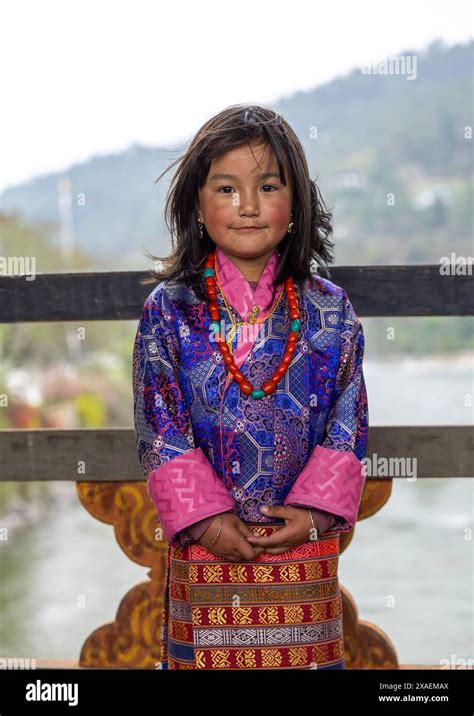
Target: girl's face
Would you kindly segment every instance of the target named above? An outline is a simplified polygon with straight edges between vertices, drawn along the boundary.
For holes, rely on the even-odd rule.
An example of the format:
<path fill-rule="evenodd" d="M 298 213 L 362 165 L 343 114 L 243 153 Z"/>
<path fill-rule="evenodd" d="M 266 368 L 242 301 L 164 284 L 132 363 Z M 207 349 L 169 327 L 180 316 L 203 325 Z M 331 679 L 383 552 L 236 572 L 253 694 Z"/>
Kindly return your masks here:
<path fill-rule="evenodd" d="M 234 149 L 212 161 L 205 185 L 199 190 L 198 219 L 205 227 L 210 237 L 241 269 L 259 265 L 262 271 L 266 262 L 287 232 L 292 206 L 292 191 L 286 171 L 287 185 L 281 184 L 276 158 L 270 147 L 254 140 L 251 144 L 252 152 L 248 144 Z M 257 227 L 252 231 L 240 231 L 240 227 Z"/>

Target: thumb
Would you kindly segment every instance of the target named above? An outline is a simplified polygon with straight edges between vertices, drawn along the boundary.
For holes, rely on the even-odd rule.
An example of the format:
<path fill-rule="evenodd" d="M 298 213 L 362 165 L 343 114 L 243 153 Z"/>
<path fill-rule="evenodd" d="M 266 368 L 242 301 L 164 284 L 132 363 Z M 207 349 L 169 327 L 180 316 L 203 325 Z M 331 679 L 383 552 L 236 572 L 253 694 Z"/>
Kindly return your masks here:
<path fill-rule="evenodd" d="M 268 516 L 286 518 L 288 517 L 287 512 L 287 508 L 284 506 L 264 506 L 260 508 L 261 514 Z"/>

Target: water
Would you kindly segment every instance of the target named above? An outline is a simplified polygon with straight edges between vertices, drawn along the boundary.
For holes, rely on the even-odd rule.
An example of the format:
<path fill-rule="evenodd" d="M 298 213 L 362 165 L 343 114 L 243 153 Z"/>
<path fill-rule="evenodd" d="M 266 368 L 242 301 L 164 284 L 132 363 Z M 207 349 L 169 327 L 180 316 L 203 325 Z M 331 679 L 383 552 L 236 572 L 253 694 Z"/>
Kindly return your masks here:
<path fill-rule="evenodd" d="M 395 646 L 400 664 L 438 664 L 442 658 L 474 658 L 472 532 L 474 499 L 473 479 L 448 479 L 394 480 L 391 499 L 375 516 L 357 523 L 351 546 L 340 556 L 339 581 L 355 598 L 361 620 L 372 622 L 387 634 Z M 112 527 L 93 519 L 78 502 L 75 484 L 65 482 L 52 486 L 58 498 L 50 503 L 50 510 L 22 528 L 10 530 L 8 541 L 0 542 L 1 556 L 0 615 L 0 655 L 28 658 L 78 659 L 82 645 L 91 632 L 106 623 L 113 622 L 122 597 L 137 583 L 148 580 L 147 569 L 131 562 L 117 545 Z M 365 361 L 371 425 L 469 424 L 473 418 L 468 396 L 473 394 L 472 355 L 443 359 L 408 359 L 391 363 Z"/>

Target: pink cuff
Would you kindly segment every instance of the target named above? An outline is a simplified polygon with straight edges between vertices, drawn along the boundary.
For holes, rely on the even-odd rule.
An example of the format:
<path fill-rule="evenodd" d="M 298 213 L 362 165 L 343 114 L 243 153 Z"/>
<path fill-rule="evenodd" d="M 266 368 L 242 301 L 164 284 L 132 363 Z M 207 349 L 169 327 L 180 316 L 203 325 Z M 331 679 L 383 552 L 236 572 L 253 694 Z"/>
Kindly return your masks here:
<path fill-rule="evenodd" d="M 366 475 L 365 466 L 352 452 L 344 452 L 317 445 L 313 451 L 307 463 L 295 481 L 283 504 L 298 504 L 323 510 L 343 519 L 334 529 L 336 531 L 347 532 L 353 528 L 356 523 Z"/>
<path fill-rule="evenodd" d="M 201 448 L 195 448 L 161 465 L 149 474 L 147 482 L 147 490 L 156 508 L 166 538 L 170 543 L 177 533 L 189 526 L 207 517 L 229 510 L 236 511 L 234 500 L 208 460 Z"/>

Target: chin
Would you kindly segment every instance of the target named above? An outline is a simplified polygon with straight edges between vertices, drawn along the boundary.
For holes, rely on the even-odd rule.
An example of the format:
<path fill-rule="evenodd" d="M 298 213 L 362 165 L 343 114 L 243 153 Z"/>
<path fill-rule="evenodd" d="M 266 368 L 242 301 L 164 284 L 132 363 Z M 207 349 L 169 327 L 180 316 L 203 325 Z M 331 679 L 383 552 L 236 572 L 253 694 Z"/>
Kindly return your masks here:
<path fill-rule="evenodd" d="M 251 240 L 246 241 L 242 241 L 238 243 L 228 247 L 228 250 L 236 253 L 240 253 L 244 255 L 248 255 L 264 253 L 272 250 L 272 246 L 264 244 L 256 243 L 251 244 Z M 227 250 L 226 247 L 222 247 L 224 251 Z"/>

